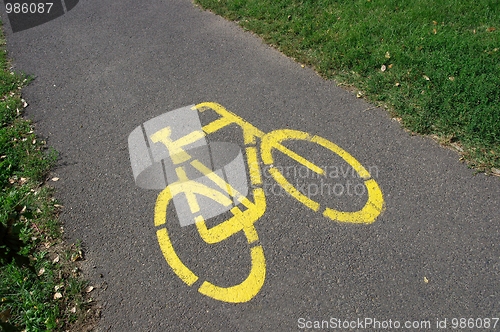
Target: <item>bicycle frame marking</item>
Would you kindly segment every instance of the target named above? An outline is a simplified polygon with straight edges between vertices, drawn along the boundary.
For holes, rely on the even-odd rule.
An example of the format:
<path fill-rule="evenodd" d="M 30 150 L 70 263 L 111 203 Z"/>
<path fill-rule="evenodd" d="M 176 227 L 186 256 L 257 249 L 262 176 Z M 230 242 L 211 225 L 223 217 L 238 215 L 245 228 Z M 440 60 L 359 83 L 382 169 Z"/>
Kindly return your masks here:
<path fill-rule="evenodd" d="M 262 179 L 258 159 L 257 139 L 261 139 L 260 152 L 262 162 L 271 167 L 269 172 L 276 181 L 280 185 L 294 198 L 316 212 L 321 212 L 324 217 L 341 222 L 372 224 L 384 209 L 384 202 L 381 190 L 369 173 L 358 161 L 347 152 L 326 139 L 296 130 L 276 130 L 266 134 L 238 116 L 216 103 L 208 102 L 195 105 L 193 108 L 200 112 L 210 109 L 216 112 L 220 118 L 175 141 L 170 139 L 170 127 L 164 128 L 149 136 L 153 142 L 164 144 L 170 152 L 174 164 L 179 165 L 188 163 L 218 186 L 221 191 L 209 187 L 201 183 L 189 180 L 182 166 L 175 167 L 179 180 L 167 186 L 157 197 L 154 216 L 155 226 L 161 227 L 156 234 L 164 257 L 177 276 L 190 287 L 200 279 L 181 260 L 176 253 L 170 240 L 166 226 L 166 215 L 167 207 L 173 197 L 181 193 L 185 194 L 192 213 L 199 213 L 200 209 L 196 199 L 196 195 L 206 196 L 221 205 L 228 206 L 233 202 L 223 192 L 238 200 L 246 209 L 242 211 L 237 205 L 229 210 L 234 215 L 227 220 L 208 229 L 202 214 L 197 215 L 195 224 L 202 239 L 209 244 L 218 243 L 243 230 L 250 248 L 251 264 L 249 276 L 238 285 L 227 287 L 219 287 L 205 280 L 198 289 L 200 293 L 220 301 L 235 303 L 247 302 L 257 295 L 264 283 L 266 272 L 265 258 L 262 246 L 258 242 L 258 234 L 254 224 L 264 213 L 266 208 L 266 200 L 262 185 Z M 272 154 L 273 148 L 317 173 L 323 176 L 324 170 L 281 144 L 288 140 L 303 140 L 320 145 L 338 155 L 354 169 L 364 181 L 368 194 L 367 202 L 361 210 L 353 212 L 343 212 L 326 207 L 321 210 L 320 204 L 306 196 L 292 186 L 273 164 L 274 160 Z M 250 180 L 253 188 L 253 202 L 241 194 L 228 183 L 198 160 L 193 160 L 183 147 L 223 128 L 233 123 L 242 128 Z"/>

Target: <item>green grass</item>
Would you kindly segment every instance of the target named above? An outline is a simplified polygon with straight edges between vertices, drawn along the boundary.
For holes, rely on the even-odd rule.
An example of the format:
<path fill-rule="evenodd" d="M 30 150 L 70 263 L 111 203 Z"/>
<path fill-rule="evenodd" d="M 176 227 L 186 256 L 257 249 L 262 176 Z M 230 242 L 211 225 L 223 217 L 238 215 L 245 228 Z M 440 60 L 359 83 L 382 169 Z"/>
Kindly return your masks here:
<path fill-rule="evenodd" d="M 495 0 L 462 1 L 456 0 L 417 0 L 413 1 L 383 0 L 302 0 L 196 0 L 201 6 L 232 20 L 238 21 L 240 25 L 261 35 L 266 41 L 300 62 L 312 66 L 324 77 L 334 79 L 341 84 L 354 87 L 369 100 L 385 107 L 412 132 L 434 135 L 443 143 L 450 144 L 463 151 L 463 155 L 472 167 L 488 172 L 493 167 L 500 169 L 500 2 Z"/>
<path fill-rule="evenodd" d="M 70 246 L 62 241 L 60 225 L 57 219 L 57 214 L 60 207 L 52 197 L 50 188 L 44 184 L 50 168 L 57 156 L 53 150 L 47 149 L 45 143 L 34 134 L 32 123 L 22 117 L 23 101 L 20 96 L 21 88 L 30 81 L 28 77 L 10 72 L 4 45 L 3 39 L 0 46 L 0 248 L 0 331 L 56 331 L 73 328 L 85 320 L 87 311 L 91 305 L 85 295 L 84 288 L 86 284 L 77 273 L 75 258 L 81 256 L 80 250 L 77 245 Z M 56 293 L 60 294 L 61 298 L 55 298 Z"/>

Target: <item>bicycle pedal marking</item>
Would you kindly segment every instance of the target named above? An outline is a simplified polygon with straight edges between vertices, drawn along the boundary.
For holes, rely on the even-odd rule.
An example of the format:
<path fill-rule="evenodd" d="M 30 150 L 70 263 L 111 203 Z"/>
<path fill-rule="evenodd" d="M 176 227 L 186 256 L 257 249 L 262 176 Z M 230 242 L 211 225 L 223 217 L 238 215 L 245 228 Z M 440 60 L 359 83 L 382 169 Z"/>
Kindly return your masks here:
<path fill-rule="evenodd" d="M 293 197 L 313 211 L 322 213 L 324 217 L 341 222 L 358 223 L 373 223 L 384 209 L 384 201 L 381 189 L 365 168 L 349 153 L 326 139 L 297 130 L 286 129 L 276 130 L 266 134 L 245 120 L 216 103 L 206 102 L 168 112 L 146 122 L 135 129 L 129 136 L 130 159 L 136 184 L 143 188 L 161 190 L 157 198 L 154 211 L 154 223 L 157 228 L 157 237 L 163 256 L 176 275 L 188 286 L 193 286 L 200 278 L 182 262 L 171 242 L 167 228 L 167 206 L 173 201 L 181 226 L 195 225 L 201 239 L 208 244 L 219 243 L 240 232 L 247 238 L 251 260 L 250 271 L 246 279 L 235 285 L 222 288 L 204 279 L 198 289 L 199 293 L 223 302 L 240 303 L 249 301 L 257 295 L 265 282 L 266 268 L 264 252 L 259 240 L 255 224 L 266 211 L 266 202 L 259 157 L 264 165 L 271 166 L 269 172 L 276 182 Z M 368 193 L 367 203 L 359 210 L 354 212 L 345 212 L 321 205 L 302 193 L 288 181 L 280 171 L 274 167 L 273 150 L 278 151 L 319 175 L 326 175 L 322 168 L 281 144 L 288 140 L 304 141 L 316 144 L 338 155 L 355 170 L 363 181 Z M 252 190 L 253 201 L 247 197 L 249 190 L 246 178 L 244 162 L 240 147 L 236 146 L 237 156 L 221 166 L 214 167 L 215 153 L 221 146 L 207 142 L 206 136 L 234 124 L 241 128 L 244 140 L 247 168 Z M 208 229 L 205 220 L 227 211 L 231 213 L 231 217 Z M 220 118 L 202 126 L 198 113 L 213 110 Z M 198 197 L 204 197 L 218 204 L 201 204 Z"/>

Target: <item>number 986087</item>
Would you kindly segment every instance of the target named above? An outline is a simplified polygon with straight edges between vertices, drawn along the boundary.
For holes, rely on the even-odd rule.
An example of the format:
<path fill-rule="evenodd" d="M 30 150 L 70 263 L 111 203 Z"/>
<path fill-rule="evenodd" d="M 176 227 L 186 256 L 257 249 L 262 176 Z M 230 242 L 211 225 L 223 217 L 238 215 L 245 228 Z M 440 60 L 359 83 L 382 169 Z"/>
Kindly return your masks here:
<path fill-rule="evenodd" d="M 463 329 L 467 328 L 472 329 L 493 329 L 497 328 L 497 324 L 500 318 L 451 318 L 451 325 L 452 329 Z"/>
<path fill-rule="evenodd" d="M 12 13 L 17 14 L 40 14 L 49 13 L 54 3 L 37 3 L 34 2 L 30 3 L 6 3 L 5 7 L 7 15 Z"/>

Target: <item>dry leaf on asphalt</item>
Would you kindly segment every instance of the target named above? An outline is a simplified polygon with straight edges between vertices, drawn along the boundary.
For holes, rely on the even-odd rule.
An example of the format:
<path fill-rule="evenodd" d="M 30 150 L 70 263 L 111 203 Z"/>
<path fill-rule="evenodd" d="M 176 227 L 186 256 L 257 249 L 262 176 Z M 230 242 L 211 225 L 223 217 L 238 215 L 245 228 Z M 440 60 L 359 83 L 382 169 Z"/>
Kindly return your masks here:
<path fill-rule="evenodd" d="M 93 286 L 89 286 L 84 290 L 88 293 L 90 293 L 93 289 L 94 291 L 94 287 Z"/>
<path fill-rule="evenodd" d="M 53 179 L 52 177 L 52 181 L 56 182 L 57 181 L 60 179 L 58 177 L 54 177 Z"/>

